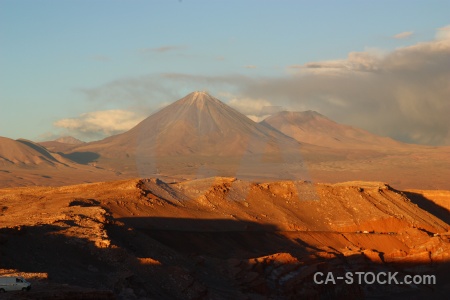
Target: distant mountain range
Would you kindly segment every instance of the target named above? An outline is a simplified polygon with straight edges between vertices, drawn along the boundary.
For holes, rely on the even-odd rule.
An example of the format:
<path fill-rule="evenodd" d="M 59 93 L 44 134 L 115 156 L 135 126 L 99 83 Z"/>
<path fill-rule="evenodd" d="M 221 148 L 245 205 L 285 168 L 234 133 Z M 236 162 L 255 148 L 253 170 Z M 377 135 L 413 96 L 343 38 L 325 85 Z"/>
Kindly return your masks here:
<path fill-rule="evenodd" d="M 99 141 L 86 143 L 70 137 L 37 144 L 30 141 L 0 138 L 0 166 L 7 166 L 6 172 L 44 167 L 73 168 L 91 175 L 101 172 L 121 177 L 140 177 L 193 178 L 213 176 L 240 176 L 244 179 L 256 178 L 275 179 L 312 179 L 311 173 L 316 180 L 331 182 L 356 179 L 386 181 L 396 184 L 407 182 L 443 186 L 450 169 L 450 148 L 404 144 L 386 137 L 378 136 L 361 129 L 337 123 L 314 111 L 277 113 L 257 123 L 205 92 L 193 92 L 153 114 L 128 131 Z M 434 170 L 439 176 L 432 178 L 417 176 L 418 170 Z M 91 180 L 80 175 L 74 182 Z"/>

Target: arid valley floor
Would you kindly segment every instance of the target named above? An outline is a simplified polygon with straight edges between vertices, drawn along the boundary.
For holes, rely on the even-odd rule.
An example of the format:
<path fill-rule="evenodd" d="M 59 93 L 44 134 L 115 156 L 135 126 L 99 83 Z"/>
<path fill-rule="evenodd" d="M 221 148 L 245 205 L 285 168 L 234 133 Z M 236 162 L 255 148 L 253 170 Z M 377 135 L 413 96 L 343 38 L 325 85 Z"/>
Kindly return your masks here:
<path fill-rule="evenodd" d="M 38 144 L 30 141 L 0 138 L 0 275 L 22 275 L 33 284 L 31 291 L 1 293 L 0 299 L 375 299 L 447 299 L 450 287 L 450 148 L 404 144 L 345 125 L 338 124 L 315 112 L 281 113 L 257 124 L 206 93 L 194 92 L 154 114 L 129 131 L 97 142 L 85 143 L 72 140 L 49 141 Z M 398 272 L 399 279 L 407 275 L 435 275 L 437 284 L 349 284 L 339 281 L 335 284 L 316 284 L 313 276 L 318 272 L 343 276 L 347 272 Z"/>

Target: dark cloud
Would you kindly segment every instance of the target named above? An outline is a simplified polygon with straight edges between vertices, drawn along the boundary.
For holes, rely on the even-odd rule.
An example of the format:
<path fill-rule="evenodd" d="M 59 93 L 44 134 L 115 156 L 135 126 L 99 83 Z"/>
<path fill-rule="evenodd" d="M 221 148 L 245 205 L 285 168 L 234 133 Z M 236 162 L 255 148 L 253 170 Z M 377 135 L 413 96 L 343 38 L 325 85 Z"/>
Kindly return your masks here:
<path fill-rule="evenodd" d="M 309 63 L 301 66 L 295 65 L 290 69 L 296 72 L 291 76 L 258 80 L 240 80 L 238 93 L 244 97 L 269 100 L 273 104 L 282 105 L 294 110 L 314 109 L 340 122 L 360 127 L 381 135 L 388 136 L 407 142 L 435 145 L 450 145 L 450 52 L 450 39 L 448 26 L 438 32 L 436 40 L 398 49 L 386 54 L 366 52 L 351 52 L 347 59 L 340 60 Z"/>

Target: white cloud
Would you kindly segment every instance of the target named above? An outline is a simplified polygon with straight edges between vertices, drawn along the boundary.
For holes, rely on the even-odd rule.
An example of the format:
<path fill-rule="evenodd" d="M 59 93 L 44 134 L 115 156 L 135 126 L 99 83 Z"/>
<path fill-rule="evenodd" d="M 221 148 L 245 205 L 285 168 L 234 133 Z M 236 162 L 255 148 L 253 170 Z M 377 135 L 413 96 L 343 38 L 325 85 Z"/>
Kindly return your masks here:
<path fill-rule="evenodd" d="M 436 39 L 439 40 L 450 40 L 450 25 L 443 27 L 438 29 L 436 35 Z"/>
<path fill-rule="evenodd" d="M 402 32 L 397 34 L 392 37 L 395 39 L 405 39 L 410 37 L 415 33 L 412 31 L 408 31 L 406 32 Z"/>
<path fill-rule="evenodd" d="M 229 105 L 245 115 L 258 115 L 263 111 L 264 107 L 272 106 L 270 102 L 268 100 L 260 98 L 238 97 L 233 97 L 228 101 L 228 105 Z"/>
<path fill-rule="evenodd" d="M 261 116 L 257 115 L 259 116 L 253 115 L 246 115 L 247 117 L 255 122 L 259 122 L 265 119 L 271 115 L 259 115 Z"/>
<path fill-rule="evenodd" d="M 227 93 L 223 93 L 232 99 L 230 99 L 227 104 L 242 113 L 255 122 L 259 122 L 263 120 L 272 114 L 276 113 L 284 109 L 280 106 L 275 106 L 271 104 L 268 100 L 261 98 L 238 97 Z"/>
<path fill-rule="evenodd" d="M 122 110 L 106 110 L 104 111 L 98 111 L 81 114 L 79 117 L 62 119 L 55 122 L 53 125 L 60 128 L 64 128 L 75 135 L 89 137 L 104 137 L 123 132 L 132 128 L 145 118 L 130 111 Z"/>

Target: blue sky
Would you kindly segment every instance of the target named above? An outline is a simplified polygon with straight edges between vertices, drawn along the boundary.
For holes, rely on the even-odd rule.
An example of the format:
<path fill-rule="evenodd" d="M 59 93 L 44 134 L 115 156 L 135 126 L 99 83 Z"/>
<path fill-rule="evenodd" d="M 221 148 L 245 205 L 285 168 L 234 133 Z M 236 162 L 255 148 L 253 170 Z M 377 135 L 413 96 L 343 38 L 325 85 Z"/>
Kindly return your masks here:
<path fill-rule="evenodd" d="M 335 90 L 331 89 L 324 101 L 320 90 L 310 91 L 310 87 L 320 83 L 334 84 L 323 79 L 323 75 L 298 75 L 314 62 L 341 62 L 349 58 L 349 53 L 369 53 L 379 58 L 398 53 L 398 49 L 435 41 L 440 30 L 450 24 L 450 1 L 167 1 L 120 1 L 80 0 L 76 1 L 0 0 L 0 136 L 43 140 L 70 133 L 87 141 L 122 131 L 160 107 L 181 97 L 193 90 L 204 89 L 247 114 L 257 118 L 262 105 L 280 105 L 287 109 L 315 109 L 338 121 L 365 128 L 373 132 L 409 141 L 433 144 L 446 143 L 448 127 L 443 118 L 439 124 L 423 121 L 415 133 L 395 132 L 393 120 L 383 120 L 386 126 L 375 126 L 376 121 L 366 122 L 367 117 L 359 116 L 362 104 L 350 105 L 362 92 Z M 313 81 L 312 76 L 316 79 L 301 90 L 278 93 L 282 86 L 292 87 L 291 80 Z M 349 101 L 346 110 L 356 107 L 352 115 L 339 110 L 339 105 L 332 109 L 325 104 Z M 104 120 L 96 119 L 95 127 L 87 124 L 89 118 L 108 118 L 108 111 L 115 123 L 123 122 L 123 126 L 113 126 Z M 441 134 L 432 139 L 423 138 L 438 125 Z M 262 94 L 256 90 L 258 86 L 273 86 Z M 402 98 L 398 100 L 398 111 L 402 112 Z M 447 96 L 444 90 L 442 95 L 433 95 L 433 99 Z M 416 124 L 421 117 L 417 116 L 410 124 Z M 438 73 L 440 79 L 448 74 Z"/>

